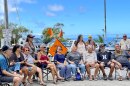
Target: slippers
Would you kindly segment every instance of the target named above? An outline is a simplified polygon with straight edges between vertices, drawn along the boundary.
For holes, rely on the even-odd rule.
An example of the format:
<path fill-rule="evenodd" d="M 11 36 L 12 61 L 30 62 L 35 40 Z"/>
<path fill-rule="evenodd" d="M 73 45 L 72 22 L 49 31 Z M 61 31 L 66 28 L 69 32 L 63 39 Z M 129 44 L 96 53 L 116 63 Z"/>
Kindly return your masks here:
<path fill-rule="evenodd" d="M 31 79 L 27 79 L 27 81 L 31 84 L 33 84 L 33 81 Z"/>
<path fill-rule="evenodd" d="M 22 82 L 23 86 L 27 86 L 27 83 L 26 82 Z"/>
<path fill-rule="evenodd" d="M 122 76 L 119 76 L 118 80 L 120 81 L 124 80 L 122 78 Z"/>
<path fill-rule="evenodd" d="M 93 80 L 91 75 L 90 77 L 89 75 L 89 81 L 92 81 Z"/>
<path fill-rule="evenodd" d="M 39 84 L 43 86 L 47 86 L 45 83 L 41 82 Z"/>

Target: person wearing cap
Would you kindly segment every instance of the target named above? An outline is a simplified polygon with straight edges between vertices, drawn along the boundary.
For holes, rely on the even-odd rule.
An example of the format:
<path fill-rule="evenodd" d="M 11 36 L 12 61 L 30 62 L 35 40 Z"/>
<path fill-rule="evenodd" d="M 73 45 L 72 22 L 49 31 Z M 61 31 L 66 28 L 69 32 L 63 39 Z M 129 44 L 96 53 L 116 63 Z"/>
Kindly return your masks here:
<path fill-rule="evenodd" d="M 105 72 L 105 67 L 110 67 L 110 71 L 108 77 L 109 80 L 113 80 L 113 79 L 112 75 L 115 67 L 115 65 L 112 61 L 114 60 L 111 60 L 111 52 L 106 51 L 105 48 L 105 44 L 101 44 L 99 47 L 99 50 L 97 54 L 97 59 L 100 66 L 100 68 L 103 74 L 103 79 L 106 80 L 107 80 L 107 76 Z M 118 64 L 120 64 L 119 61 Z"/>
<path fill-rule="evenodd" d="M 86 42 L 86 46 L 91 45 L 92 45 L 93 49 L 94 51 L 96 47 L 95 41 L 94 43 L 94 40 L 93 40 L 91 35 L 88 35 L 88 41 Z"/>
<path fill-rule="evenodd" d="M 19 86 L 22 81 L 22 76 L 16 73 L 14 75 L 14 72 L 9 70 L 9 66 L 10 66 L 9 62 L 8 58 L 9 59 L 12 53 L 12 51 L 8 46 L 4 45 L 2 48 L 2 54 L 0 56 L 0 81 L 3 82 L 13 82 L 13 86 Z"/>
<path fill-rule="evenodd" d="M 33 43 L 33 38 L 36 37 L 31 34 L 28 34 L 26 39 L 26 43 L 25 43 L 24 47 L 29 47 L 30 53 L 34 58 L 35 55 L 35 47 Z"/>
<path fill-rule="evenodd" d="M 120 44 L 122 50 L 129 50 L 130 48 L 130 39 L 128 39 L 126 34 L 124 34 L 123 37 L 123 39 L 121 39 Z"/>
<path fill-rule="evenodd" d="M 40 49 L 38 53 L 37 54 L 37 59 L 40 60 L 39 68 L 40 66 L 42 69 L 45 68 L 49 68 L 51 71 L 53 78 L 53 83 L 56 84 L 57 82 L 57 80 L 63 80 L 63 78 L 59 76 L 58 72 L 56 68 L 55 64 L 51 63 L 50 60 L 45 51 L 46 47 L 46 45 L 44 43 L 40 45 Z"/>

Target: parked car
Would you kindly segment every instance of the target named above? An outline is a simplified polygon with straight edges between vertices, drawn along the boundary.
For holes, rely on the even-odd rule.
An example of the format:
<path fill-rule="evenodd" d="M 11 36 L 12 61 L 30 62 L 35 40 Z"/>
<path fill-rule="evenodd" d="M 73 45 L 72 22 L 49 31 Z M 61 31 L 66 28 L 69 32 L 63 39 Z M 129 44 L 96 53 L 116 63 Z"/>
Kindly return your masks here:
<path fill-rule="evenodd" d="M 43 42 L 40 38 L 33 38 L 33 43 L 35 47 L 36 50 L 38 50 L 40 46 Z M 21 46 L 24 46 L 26 42 L 26 38 L 21 38 L 18 40 L 18 44 Z"/>

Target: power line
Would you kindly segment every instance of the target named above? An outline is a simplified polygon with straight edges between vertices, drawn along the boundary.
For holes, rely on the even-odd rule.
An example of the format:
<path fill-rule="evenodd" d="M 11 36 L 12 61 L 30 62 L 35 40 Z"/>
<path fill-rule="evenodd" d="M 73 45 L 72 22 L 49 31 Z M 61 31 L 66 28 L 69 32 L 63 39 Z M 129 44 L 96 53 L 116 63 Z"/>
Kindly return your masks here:
<path fill-rule="evenodd" d="M 17 0 L 14 0 L 14 4 L 16 9 L 16 13 L 21 27 L 21 21 L 18 9 L 17 4 Z"/>

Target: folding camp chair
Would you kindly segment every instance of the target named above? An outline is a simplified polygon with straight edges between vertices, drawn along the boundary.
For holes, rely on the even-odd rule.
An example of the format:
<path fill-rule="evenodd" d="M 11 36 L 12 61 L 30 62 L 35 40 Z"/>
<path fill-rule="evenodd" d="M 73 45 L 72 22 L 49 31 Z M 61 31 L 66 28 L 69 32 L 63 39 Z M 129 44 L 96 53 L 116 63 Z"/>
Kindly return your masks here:
<path fill-rule="evenodd" d="M 126 71 L 125 78 L 128 79 L 129 79 L 128 76 L 128 68 L 126 67 L 122 67 L 121 72 L 124 70 Z M 119 77 L 118 71 L 117 73 L 117 68 L 115 66 L 115 78 L 116 80 L 118 75 Z"/>

